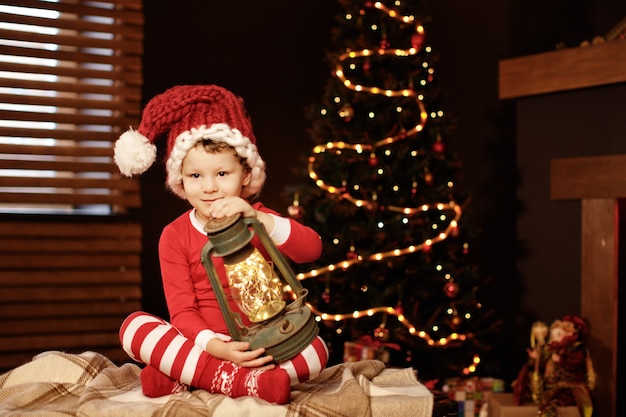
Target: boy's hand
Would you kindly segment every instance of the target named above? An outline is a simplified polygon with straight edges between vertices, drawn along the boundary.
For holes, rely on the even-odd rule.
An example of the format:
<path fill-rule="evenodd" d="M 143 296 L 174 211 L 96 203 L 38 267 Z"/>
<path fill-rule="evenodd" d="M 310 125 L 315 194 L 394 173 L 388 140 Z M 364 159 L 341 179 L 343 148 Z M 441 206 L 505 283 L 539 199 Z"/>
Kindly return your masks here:
<path fill-rule="evenodd" d="M 231 196 L 222 198 L 213 202 L 211 206 L 210 213 L 213 218 L 219 218 L 231 216 L 241 213 L 243 217 L 256 217 L 256 212 L 246 200 L 240 197 Z"/>
<path fill-rule="evenodd" d="M 240 197 L 224 197 L 212 203 L 210 213 L 212 218 L 219 218 L 231 216 L 241 213 L 243 217 L 255 218 L 262 223 L 268 233 L 271 233 L 274 227 L 274 220 L 272 216 L 263 212 L 257 211 L 244 199 Z"/>
<path fill-rule="evenodd" d="M 250 351 L 248 342 L 236 342 L 238 341 L 225 342 L 215 337 L 208 342 L 205 350 L 210 354 L 216 358 L 229 361 L 243 367 L 253 368 L 257 368 L 261 370 L 267 370 L 275 368 L 275 364 L 271 363 L 273 359 L 272 356 L 262 356 L 265 350 L 260 348 Z"/>

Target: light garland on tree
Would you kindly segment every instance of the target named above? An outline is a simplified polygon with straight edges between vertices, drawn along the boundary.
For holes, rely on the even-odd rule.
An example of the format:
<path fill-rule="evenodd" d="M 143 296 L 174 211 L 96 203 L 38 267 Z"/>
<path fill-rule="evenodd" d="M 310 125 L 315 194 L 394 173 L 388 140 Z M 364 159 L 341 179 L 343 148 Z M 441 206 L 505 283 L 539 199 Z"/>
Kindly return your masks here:
<path fill-rule="evenodd" d="M 412 208 L 393 208 L 406 214 L 414 214 L 420 211 L 426 211 L 431 210 L 434 206 L 438 211 L 449 210 L 454 210 L 455 216 L 444 231 L 434 238 L 428 239 L 421 243 L 403 248 L 394 249 L 389 251 L 375 253 L 366 257 L 358 255 L 353 259 L 349 259 L 320 268 L 314 269 L 307 272 L 297 274 L 297 279 L 302 280 L 319 276 L 326 272 L 332 272 L 338 270 L 346 270 L 351 267 L 367 261 L 372 261 L 379 262 L 391 257 L 398 257 L 424 250 L 428 251 L 433 244 L 440 242 L 446 239 L 451 233 L 455 233 L 458 227 L 458 222 L 462 213 L 461 207 L 453 202 L 445 204 L 441 203 L 434 205 L 423 205 L 420 209 Z"/>
<path fill-rule="evenodd" d="M 321 311 L 317 309 L 309 303 L 306 303 L 319 318 L 318 321 L 340 321 L 348 319 L 357 319 L 365 317 L 370 317 L 378 313 L 384 313 L 393 316 L 408 329 L 410 334 L 421 338 L 426 341 L 429 346 L 445 346 L 456 341 L 466 341 L 467 335 L 454 332 L 448 336 L 437 339 L 432 338 L 425 330 L 419 330 L 408 321 L 400 309 L 395 308 L 388 306 L 377 307 L 346 314 L 334 314 Z"/>

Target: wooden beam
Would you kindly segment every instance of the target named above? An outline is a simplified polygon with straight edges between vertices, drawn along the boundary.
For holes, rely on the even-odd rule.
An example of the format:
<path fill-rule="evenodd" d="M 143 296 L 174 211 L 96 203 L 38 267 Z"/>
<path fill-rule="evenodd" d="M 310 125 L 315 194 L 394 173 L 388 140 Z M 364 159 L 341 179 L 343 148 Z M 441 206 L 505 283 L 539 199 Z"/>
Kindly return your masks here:
<path fill-rule="evenodd" d="M 582 199 L 581 268 L 581 315 L 589 324 L 589 339 L 588 344 L 597 375 L 597 384 L 595 392 L 596 399 L 594 415 L 603 416 L 616 416 L 617 361 L 618 345 L 618 269 L 617 203 L 616 199 Z"/>
<path fill-rule="evenodd" d="M 587 46 L 570 48 L 538 54 L 499 61 L 499 99 L 505 99 L 516 98 L 528 96 L 617 83 L 626 82 L 626 43 L 622 41 L 612 41 Z"/>
<path fill-rule="evenodd" d="M 582 204 L 581 235 L 581 317 L 587 321 L 590 328 L 589 347 L 597 375 L 596 399 L 594 415 L 611 416 L 616 415 L 616 406 L 618 335 L 618 270 L 619 250 L 618 221 L 619 214 L 618 199 L 626 197 L 626 155 L 605 156 L 557 159 L 550 161 L 551 199 L 580 199 Z"/>
<path fill-rule="evenodd" d="M 550 161 L 550 185 L 551 199 L 557 200 L 562 199 L 607 198 L 621 198 L 626 197 L 626 155 L 610 155 L 606 156 L 554 159 Z"/>

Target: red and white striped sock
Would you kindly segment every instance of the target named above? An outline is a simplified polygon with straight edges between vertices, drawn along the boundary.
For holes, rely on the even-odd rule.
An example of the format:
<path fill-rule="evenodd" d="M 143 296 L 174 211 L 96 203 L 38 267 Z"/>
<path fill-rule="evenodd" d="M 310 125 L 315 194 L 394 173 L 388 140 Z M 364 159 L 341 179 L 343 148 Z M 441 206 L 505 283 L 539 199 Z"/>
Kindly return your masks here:
<path fill-rule="evenodd" d="M 123 348 L 134 360 L 150 365 L 175 381 L 214 393 L 224 394 L 234 398 L 245 396 L 257 397 L 273 403 L 284 404 L 289 401 L 290 383 L 288 372 L 280 368 L 264 371 L 241 367 L 229 361 L 223 361 L 213 357 L 182 335 L 172 325 L 161 319 L 145 312 L 135 312 L 126 319 L 120 329 L 120 338 Z M 150 378 L 146 378 L 144 390 L 154 395 L 164 390 L 168 391 L 168 384 L 157 378 L 153 380 L 155 386 L 151 386 Z M 171 391 L 162 394 L 170 394 Z"/>
<path fill-rule="evenodd" d="M 316 378 L 327 365 L 329 358 L 329 352 L 327 347 L 322 338 L 318 336 L 300 353 L 292 359 L 279 363 L 278 366 L 286 371 L 290 377 L 290 382 L 292 386 L 297 384 L 303 382 Z"/>

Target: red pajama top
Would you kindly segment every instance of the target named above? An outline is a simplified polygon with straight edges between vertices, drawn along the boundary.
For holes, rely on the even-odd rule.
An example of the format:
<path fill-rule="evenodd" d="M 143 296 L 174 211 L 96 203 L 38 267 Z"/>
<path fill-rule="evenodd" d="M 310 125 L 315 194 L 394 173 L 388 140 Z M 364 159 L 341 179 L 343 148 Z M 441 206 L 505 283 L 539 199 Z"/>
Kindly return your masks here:
<path fill-rule="evenodd" d="M 164 292 L 171 322 L 182 334 L 202 347 L 213 337 L 230 334 L 227 327 L 205 269 L 201 261 L 201 252 L 208 239 L 201 224 L 194 217 L 193 210 L 189 210 L 169 224 L 164 228 L 159 241 L 159 253 Z M 280 217 L 278 213 L 257 202 L 252 205 L 256 210 L 277 216 L 275 230 L 269 234 L 273 239 L 275 234 L 282 235 L 283 242 L 278 242 L 276 246 L 284 256 L 297 263 L 304 263 L 316 260 L 321 255 L 322 245 L 320 236 L 312 229 L 299 223 L 292 219 Z M 219 275 L 225 293 L 229 295 L 229 288 L 222 258 L 213 257 L 213 263 Z M 233 312 L 238 312 L 246 325 L 250 324 L 247 318 L 229 297 L 230 307 Z M 251 243 L 259 249 L 265 258 L 270 259 L 256 235 Z"/>

